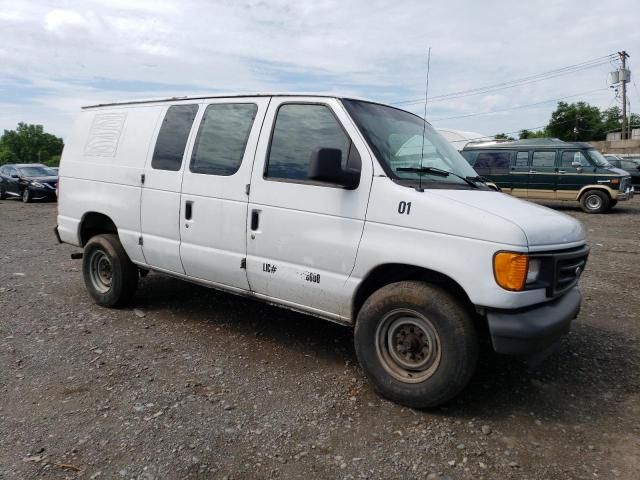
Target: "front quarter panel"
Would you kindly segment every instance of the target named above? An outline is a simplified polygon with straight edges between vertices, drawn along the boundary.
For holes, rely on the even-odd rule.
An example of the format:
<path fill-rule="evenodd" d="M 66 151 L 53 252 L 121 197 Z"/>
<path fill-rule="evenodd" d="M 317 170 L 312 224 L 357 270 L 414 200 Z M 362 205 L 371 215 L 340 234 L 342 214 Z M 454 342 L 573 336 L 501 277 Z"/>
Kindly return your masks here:
<path fill-rule="evenodd" d="M 349 289 L 354 289 L 375 268 L 383 264 L 403 264 L 425 268 L 448 276 L 461 286 L 475 305 L 499 308 L 518 308 L 546 301 L 546 292 L 542 289 L 520 292 L 511 292 L 498 287 L 493 276 L 493 255 L 500 250 L 528 252 L 527 239 L 523 231 L 511 221 L 438 195 L 437 190 L 421 192 L 396 184 L 386 177 L 376 177 L 372 190 L 365 228 L 353 274 L 349 280 Z M 477 191 L 478 195 L 502 195 L 492 191 Z"/>

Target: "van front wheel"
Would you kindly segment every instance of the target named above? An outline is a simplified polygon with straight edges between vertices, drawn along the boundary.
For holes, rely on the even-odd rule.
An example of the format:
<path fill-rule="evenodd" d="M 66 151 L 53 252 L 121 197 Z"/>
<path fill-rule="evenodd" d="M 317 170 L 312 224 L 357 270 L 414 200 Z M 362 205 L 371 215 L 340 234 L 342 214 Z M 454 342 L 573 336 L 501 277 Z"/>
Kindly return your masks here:
<path fill-rule="evenodd" d="M 442 404 L 457 395 L 468 383 L 476 367 L 478 351 L 477 336 L 473 322 L 468 312 L 453 296 L 440 287 L 416 281 L 404 281 L 385 286 L 370 296 L 361 309 L 356 322 L 354 337 L 357 357 L 368 378 L 383 396 L 398 403 L 414 408 L 428 408 Z"/>
<path fill-rule="evenodd" d="M 85 285 L 91 296 L 97 304 L 107 307 L 117 307 L 126 304 L 133 296 L 137 288 L 138 278 L 138 269 L 130 260 L 116 235 L 111 234 L 93 236 L 84 248 L 83 261 L 83 274 Z"/>
<path fill-rule="evenodd" d="M 584 193 L 580 199 L 580 204 L 583 211 L 587 213 L 601 213 L 605 212 L 609 209 L 611 200 L 605 192 L 598 190 L 589 190 Z"/>

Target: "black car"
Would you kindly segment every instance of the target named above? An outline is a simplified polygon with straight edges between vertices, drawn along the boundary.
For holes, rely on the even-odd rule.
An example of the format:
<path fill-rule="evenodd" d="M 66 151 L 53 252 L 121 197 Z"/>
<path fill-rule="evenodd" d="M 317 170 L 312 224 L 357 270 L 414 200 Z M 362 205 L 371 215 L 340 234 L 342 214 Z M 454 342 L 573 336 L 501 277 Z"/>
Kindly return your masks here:
<path fill-rule="evenodd" d="M 58 178 L 53 172 L 44 165 L 40 164 L 6 164 L 0 167 L 0 200 L 10 197 L 20 197 L 26 203 L 35 200 L 48 200 L 57 198 L 56 189 Z"/>
<path fill-rule="evenodd" d="M 640 157 L 621 157 L 614 155 L 607 154 L 605 157 L 612 165 L 616 167 L 626 171 L 631 175 L 632 185 L 635 188 L 636 192 L 640 191 Z"/>

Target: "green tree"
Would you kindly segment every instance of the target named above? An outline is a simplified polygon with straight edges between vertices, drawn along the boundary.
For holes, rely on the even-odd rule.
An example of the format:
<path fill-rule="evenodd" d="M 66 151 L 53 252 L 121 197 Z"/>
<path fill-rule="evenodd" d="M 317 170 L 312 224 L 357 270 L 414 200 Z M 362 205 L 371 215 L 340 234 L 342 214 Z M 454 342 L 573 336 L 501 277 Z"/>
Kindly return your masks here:
<path fill-rule="evenodd" d="M 597 107 L 590 105 L 585 102 L 580 102 L 569 104 L 565 102 L 559 102 L 557 108 L 552 114 L 549 123 L 545 129 L 549 136 L 558 138 L 567 141 L 578 141 L 601 140 L 605 138 L 605 129 L 603 125 L 602 113 Z"/>
<path fill-rule="evenodd" d="M 515 140 L 515 138 L 507 135 L 508 134 L 503 133 L 499 133 L 494 136 L 495 139 L 504 140 Z"/>
<path fill-rule="evenodd" d="M 543 138 L 551 136 L 543 129 L 544 130 L 533 131 L 526 129 L 524 129 L 519 132 L 519 139 L 539 138 Z"/>
<path fill-rule="evenodd" d="M 0 138 L 0 164 L 11 162 L 32 163 L 55 163 L 56 158 L 59 160 L 64 144 L 62 139 L 44 131 L 43 126 L 20 122 L 15 130 L 4 130 L 4 134 Z"/>

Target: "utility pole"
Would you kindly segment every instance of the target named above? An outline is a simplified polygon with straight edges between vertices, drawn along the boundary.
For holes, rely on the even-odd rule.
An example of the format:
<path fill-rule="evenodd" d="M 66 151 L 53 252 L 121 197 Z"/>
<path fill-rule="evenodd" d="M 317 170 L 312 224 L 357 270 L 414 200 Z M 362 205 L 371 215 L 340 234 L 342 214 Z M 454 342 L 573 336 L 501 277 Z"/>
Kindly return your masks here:
<path fill-rule="evenodd" d="M 629 75 L 626 69 L 626 60 L 629 56 L 626 51 L 622 51 L 617 53 L 620 57 L 622 65 L 620 72 L 620 81 L 622 85 L 622 126 L 621 139 L 627 139 L 627 103 L 626 88 L 626 84 L 629 80 Z"/>

